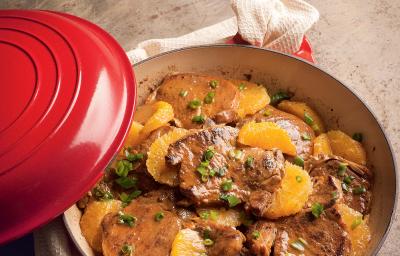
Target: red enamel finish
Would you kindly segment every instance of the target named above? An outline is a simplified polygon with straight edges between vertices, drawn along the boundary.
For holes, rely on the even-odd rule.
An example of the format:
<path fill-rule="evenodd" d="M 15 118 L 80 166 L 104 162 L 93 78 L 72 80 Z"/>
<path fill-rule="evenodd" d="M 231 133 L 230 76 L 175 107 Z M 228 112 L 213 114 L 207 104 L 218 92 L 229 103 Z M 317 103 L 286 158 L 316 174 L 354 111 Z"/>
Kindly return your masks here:
<path fill-rule="evenodd" d="M 79 18 L 68 15 L 45 11 L 0 10 L 0 200 L 2 207 L 0 214 L 0 244 L 16 238 L 49 221 L 61 213 L 81 197 L 96 182 L 107 165 L 121 146 L 130 124 L 134 108 L 136 93 L 132 68 L 124 52 L 114 39 L 98 27 Z"/>

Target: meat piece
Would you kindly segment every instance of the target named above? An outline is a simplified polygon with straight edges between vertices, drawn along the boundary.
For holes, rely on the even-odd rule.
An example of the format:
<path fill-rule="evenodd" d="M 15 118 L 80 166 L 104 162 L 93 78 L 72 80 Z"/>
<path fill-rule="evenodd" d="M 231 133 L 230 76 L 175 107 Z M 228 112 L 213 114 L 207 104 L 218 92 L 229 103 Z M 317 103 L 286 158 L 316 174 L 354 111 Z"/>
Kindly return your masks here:
<path fill-rule="evenodd" d="M 201 115 L 213 119 L 218 123 L 231 123 L 237 116 L 231 113 L 238 108 L 239 100 L 239 91 L 237 87 L 229 81 L 218 77 L 193 74 L 179 74 L 166 77 L 158 89 L 155 99 L 158 100 L 167 102 L 173 106 L 175 117 L 180 120 L 184 128 L 198 128 L 202 126 L 192 121 L 193 116 Z M 199 100 L 202 104 L 197 108 L 192 108 L 188 107 L 189 102 L 194 100 Z M 214 93 L 214 97 L 209 97 L 208 103 L 205 99 L 209 93 Z M 181 92 L 187 92 L 186 96 L 180 96 Z"/>
<path fill-rule="evenodd" d="M 220 205 L 225 202 L 220 197 L 224 195 L 234 196 L 245 203 L 245 207 L 260 217 L 268 207 L 271 200 L 271 195 L 279 186 L 284 173 L 284 159 L 282 153 L 277 150 L 270 151 L 257 148 L 236 148 L 236 139 L 239 131 L 235 128 L 225 126 L 223 127 L 216 127 L 196 132 L 176 142 L 169 147 L 166 157 L 166 162 L 171 165 L 180 167 L 178 175 L 179 179 L 179 186 L 182 193 L 197 205 Z M 203 177 L 198 170 L 198 168 L 204 160 L 203 155 L 212 146 L 213 155 L 206 168 L 207 172 L 213 171 L 216 174 Z M 223 185 L 232 180 L 232 185 L 227 190 Z"/>
<path fill-rule="evenodd" d="M 316 176 L 311 178 L 313 183 L 313 191 L 308 200 L 306 207 L 309 208 L 311 207 L 313 203 L 318 203 L 323 204 L 324 208 L 328 208 L 332 206 L 337 202 L 343 201 L 343 194 L 340 181 L 334 177 L 330 175 L 326 176 Z"/>
<path fill-rule="evenodd" d="M 335 208 L 328 208 L 319 218 L 315 218 L 310 212 L 302 212 L 292 217 L 283 219 L 276 222 L 258 221 L 250 229 L 251 233 L 257 230 L 261 234 L 256 240 L 254 236 L 249 237 L 254 233 L 248 234 L 250 247 L 254 255 L 266 255 L 271 248 L 271 240 L 274 239 L 273 244 L 273 255 L 277 256 L 292 255 L 317 255 L 321 256 L 342 255 L 350 255 L 351 243 L 347 233 L 344 229 L 343 223 L 340 215 Z M 295 245 L 300 243 L 300 247 Z"/>
<path fill-rule="evenodd" d="M 233 227 L 222 225 L 212 222 L 207 222 L 201 221 L 196 223 L 196 229 L 204 239 L 210 239 L 214 242 L 211 246 L 206 246 L 208 256 L 239 256 L 242 250 L 245 240 L 245 236 L 241 232 L 237 230 Z"/>
<path fill-rule="evenodd" d="M 368 213 L 371 200 L 372 174 L 368 168 L 337 156 L 324 156 L 322 155 L 317 157 L 313 157 L 305 163 L 305 168 L 313 178 L 321 176 L 323 177 L 332 176 L 340 181 L 343 194 L 344 203 L 355 210 L 363 214 Z"/>
<path fill-rule="evenodd" d="M 157 190 L 149 193 L 137 199 L 132 203 L 123 209 L 123 213 L 131 215 L 137 219 L 132 227 L 120 223 L 120 214 L 110 214 L 105 217 L 102 223 L 103 235 L 102 249 L 105 256 L 112 255 L 120 255 L 121 248 L 125 245 L 133 246 L 135 255 L 148 256 L 159 255 L 169 256 L 173 241 L 181 226 L 180 220 L 173 210 L 173 195 L 171 191 L 167 190 Z M 160 221 L 156 221 L 155 216 L 158 212 L 163 212 L 163 217 Z"/>
<path fill-rule="evenodd" d="M 273 122 L 286 131 L 290 137 L 292 141 L 296 147 L 297 155 L 301 156 L 304 159 L 308 159 L 312 155 L 313 151 L 313 140 L 315 136 L 314 132 L 310 126 L 297 117 L 293 115 L 277 109 L 269 105 L 264 109 L 251 116 L 245 118 L 238 124 L 238 128 L 242 126 L 246 123 L 251 121 L 260 122 Z M 304 139 L 307 134 L 311 139 Z"/>
<path fill-rule="evenodd" d="M 253 225 L 249 228 L 246 234 L 247 247 L 249 248 L 250 255 L 261 256 L 270 256 L 272 248 L 276 238 L 277 233 L 277 229 L 274 223 L 263 221 L 258 221 Z"/>

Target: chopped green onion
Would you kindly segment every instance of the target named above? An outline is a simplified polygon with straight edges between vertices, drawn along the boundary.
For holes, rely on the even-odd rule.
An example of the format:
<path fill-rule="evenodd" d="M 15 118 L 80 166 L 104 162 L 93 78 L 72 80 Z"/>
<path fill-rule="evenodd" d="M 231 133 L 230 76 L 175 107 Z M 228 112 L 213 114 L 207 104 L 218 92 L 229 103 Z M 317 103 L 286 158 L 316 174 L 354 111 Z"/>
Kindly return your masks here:
<path fill-rule="evenodd" d="M 248 215 L 243 211 L 241 211 L 239 217 L 240 221 L 244 226 L 248 227 L 253 224 L 253 220 L 251 219 L 250 215 Z"/>
<path fill-rule="evenodd" d="M 321 214 L 322 214 L 324 210 L 324 206 L 322 204 L 318 203 L 314 203 L 311 208 L 312 215 L 316 218 L 319 218 Z"/>
<path fill-rule="evenodd" d="M 123 188 L 125 189 L 129 189 L 134 187 L 137 185 L 138 179 L 136 177 L 130 176 L 132 177 L 120 177 L 115 180 L 115 182 Z"/>
<path fill-rule="evenodd" d="M 180 90 L 179 96 L 184 97 L 186 97 L 188 95 L 188 91 L 184 90 L 182 90 L 181 92 Z"/>
<path fill-rule="evenodd" d="M 232 189 L 233 182 L 230 178 L 229 180 L 225 180 L 221 183 L 221 187 L 223 191 L 228 191 Z"/>
<path fill-rule="evenodd" d="M 211 92 L 207 93 L 207 94 L 204 99 L 204 103 L 209 104 L 213 103 L 214 102 L 215 92 Z"/>
<path fill-rule="evenodd" d="M 268 109 L 266 109 L 263 114 L 263 116 L 267 117 L 271 115 L 271 111 Z"/>
<path fill-rule="evenodd" d="M 225 174 L 227 170 L 227 167 L 222 167 L 217 170 L 217 174 L 219 177 L 223 177 Z"/>
<path fill-rule="evenodd" d="M 246 89 L 246 87 L 244 83 L 240 83 L 238 87 L 241 92 L 243 90 Z"/>
<path fill-rule="evenodd" d="M 304 112 L 304 119 L 307 124 L 311 126 L 312 124 L 313 126 L 314 121 L 312 117 L 306 112 Z"/>
<path fill-rule="evenodd" d="M 311 125 L 311 126 L 313 130 L 313 131 L 318 132 L 320 131 L 320 126 L 319 128 L 318 124 L 315 123 Z"/>
<path fill-rule="evenodd" d="M 210 87 L 214 89 L 218 87 L 219 83 L 217 80 L 211 80 L 209 83 Z"/>
<path fill-rule="evenodd" d="M 295 165 L 297 165 L 301 167 L 304 167 L 304 162 L 303 158 L 299 157 L 301 156 L 295 156 L 293 160 Z"/>
<path fill-rule="evenodd" d="M 298 240 L 299 241 L 304 245 L 307 246 L 308 244 L 303 238 L 299 237 Z"/>
<path fill-rule="evenodd" d="M 130 204 L 132 200 L 136 198 L 141 195 L 142 191 L 138 190 L 136 190 L 129 194 L 128 194 L 124 192 L 123 191 L 120 195 L 120 199 L 122 202 L 124 207 Z"/>
<path fill-rule="evenodd" d="M 164 213 L 162 212 L 157 212 L 154 217 L 155 221 L 160 222 L 164 217 Z"/>
<path fill-rule="evenodd" d="M 338 199 L 338 192 L 337 191 L 333 191 L 332 194 L 332 200 L 334 200 Z"/>
<path fill-rule="evenodd" d="M 299 183 L 303 182 L 302 181 L 302 177 L 300 176 L 296 176 L 296 181 Z"/>
<path fill-rule="evenodd" d="M 133 166 L 131 162 L 127 160 L 121 160 L 117 162 L 116 174 L 121 177 L 126 177 L 128 174 L 133 168 Z"/>
<path fill-rule="evenodd" d="M 281 101 L 290 99 L 291 98 L 291 94 L 290 96 L 289 93 L 281 91 L 280 91 L 276 93 L 271 97 L 271 101 L 270 104 L 272 105 L 276 105 L 281 102 Z"/>
<path fill-rule="evenodd" d="M 114 198 L 113 194 L 108 190 L 108 187 L 98 186 L 97 186 L 93 188 L 92 192 L 97 200 L 104 201 L 110 200 Z"/>
<path fill-rule="evenodd" d="M 235 196 L 233 195 L 225 194 L 221 194 L 220 197 L 220 199 L 228 202 L 230 208 L 231 206 L 231 208 L 241 203 L 241 200 Z"/>
<path fill-rule="evenodd" d="M 353 222 L 351 226 L 352 231 L 353 230 L 359 226 L 362 222 L 362 217 L 357 217 Z"/>
<path fill-rule="evenodd" d="M 234 150 L 229 151 L 229 155 L 230 157 L 235 159 L 237 160 L 241 159 L 243 155 L 243 151 L 236 149 Z"/>
<path fill-rule="evenodd" d="M 342 189 L 347 192 L 349 192 L 349 188 L 347 184 L 343 182 L 342 185 Z"/>
<path fill-rule="evenodd" d="M 209 160 L 207 161 L 211 160 L 214 155 L 215 154 L 214 149 L 213 147 L 209 147 L 203 154 L 203 159 L 205 160 Z"/>
<path fill-rule="evenodd" d="M 343 163 L 340 163 L 339 166 L 338 175 L 340 176 L 344 176 L 346 172 L 347 168 L 347 164 Z"/>
<path fill-rule="evenodd" d="M 361 186 L 354 188 L 353 191 L 354 194 L 358 195 L 362 194 L 366 192 L 366 188 L 365 187 L 361 185 Z"/>
<path fill-rule="evenodd" d="M 208 227 L 206 227 L 203 232 L 203 239 L 210 239 L 211 229 Z"/>
<path fill-rule="evenodd" d="M 253 168 L 254 164 L 254 157 L 251 156 L 247 157 L 247 158 L 245 162 L 245 167 L 248 168 Z"/>
<path fill-rule="evenodd" d="M 125 214 L 121 211 L 119 211 L 118 214 L 118 222 L 119 224 L 123 224 L 128 226 L 133 227 L 137 219 L 137 218 L 129 214 Z"/>
<path fill-rule="evenodd" d="M 307 133 L 303 133 L 301 136 L 303 140 L 308 141 L 312 140 L 311 139 L 310 135 Z"/>
<path fill-rule="evenodd" d="M 121 248 L 120 252 L 119 253 L 120 256 L 132 256 L 132 254 L 134 251 L 134 247 L 130 245 L 126 244 L 124 244 Z"/>
<path fill-rule="evenodd" d="M 252 235 L 253 239 L 257 240 L 260 236 L 261 235 L 259 231 L 257 230 L 256 230 L 252 232 Z"/>
<path fill-rule="evenodd" d="M 135 162 L 143 159 L 144 158 L 144 154 L 143 153 L 131 154 L 130 153 L 126 155 L 127 159 L 132 162 Z"/>
<path fill-rule="evenodd" d="M 343 182 L 347 184 L 348 185 L 350 185 L 352 181 L 355 177 L 353 176 L 346 176 L 343 180 Z"/>
<path fill-rule="evenodd" d="M 201 124 L 205 122 L 205 120 L 204 116 L 200 115 L 196 115 L 198 116 L 194 116 L 192 119 L 192 122 L 196 123 Z"/>
<path fill-rule="evenodd" d="M 207 238 L 208 239 L 204 239 L 203 244 L 206 246 L 212 246 L 214 243 L 211 239 Z"/>
<path fill-rule="evenodd" d="M 203 211 L 199 214 L 201 219 L 206 220 L 209 218 L 210 214 L 208 211 Z"/>
<path fill-rule="evenodd" d="M 303 243 L 298 240 L 295 241 L 290 244 L 292 248 L 293 248 L 299 251 L 303 252 L 305 251 L 305 247 L 304 247 Z"/>
<path fill-rule="evenodd" d="M 218 212 L 214 210 L 210 210 L 210 219 L 214 221 L 216 221 L 218 217 L 219 213 Z"/>
<path fill-rule="evenodd" d="M 196 109 L 200 107 L 201 105 L 201 101 L 199 99 L 195 99 L 193 100 L 188 103 L 188 107 L 192 109 Z"/>
<path fill-rule="evenodd" d="M 362 133 L 354 133 L 352 137 L 353 139 L 359 142 L 362 142 L 363 138 L 363 137 Z"/>
<path fill-rule="evenodd" d="M 217 172 L 215 169 L 210 169 L 209 171 L 209 175 L 210 177 L 214 177 Z"/>

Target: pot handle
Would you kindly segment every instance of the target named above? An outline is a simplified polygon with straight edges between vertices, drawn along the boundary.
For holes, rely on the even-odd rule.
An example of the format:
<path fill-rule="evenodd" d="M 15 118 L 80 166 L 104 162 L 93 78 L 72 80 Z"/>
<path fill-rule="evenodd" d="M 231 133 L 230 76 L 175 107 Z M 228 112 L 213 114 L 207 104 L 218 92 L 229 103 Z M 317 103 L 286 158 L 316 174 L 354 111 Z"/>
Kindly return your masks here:
<path fill-rule="evenodd" d="M 301 44 L 299 50 L 293 53 L 292 55 L 293 55 L 300 58 L 310 62 L 313 63 L 315 63 L 312 50 L 310 43 L 306 37 L 304 36 Z M 243 39 L 240 35 L 241 34 L 236 34 L 235 36 L 227 41 L 225 42 L 228 44 L 236 44 L 249 45 L 249 43 Z"/>

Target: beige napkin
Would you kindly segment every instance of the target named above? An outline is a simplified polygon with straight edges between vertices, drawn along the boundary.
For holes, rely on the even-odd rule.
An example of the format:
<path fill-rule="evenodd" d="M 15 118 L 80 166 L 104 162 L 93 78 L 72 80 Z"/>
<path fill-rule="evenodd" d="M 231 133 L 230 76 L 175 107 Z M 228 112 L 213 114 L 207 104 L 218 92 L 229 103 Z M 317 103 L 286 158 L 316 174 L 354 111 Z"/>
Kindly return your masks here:
<path fill-rule="evenodd" d="M 237 16 L 217 24 L 204 28 L 180 37 L 163 39 L 151 39 L 138 44 L 136 49 L 130 50 L 127 54 L 131 62 L 135 63 L 157 54 L 171 50 L 188 46 L 205 44 L 222 43 L 239 32 L 243 39 L 254 45 L 271 49 L 287 53 L 292 53 L 298 50 L 304 35 L 307 31 L 319 18 L 319 13 L 314 7 L 301 0 L 232 0 L 232 8 Z M 63 256 L 78 255 L 76 248 L 74 248 L 69 238 L 60 216 L 56 220 L 34 232 L 35 248 L 35 256 Z"/>
<path fill-rule="evenodd" d="M 319 13 L 314 7 L 301 0 L 232 0 L 232 8 L 237 16 L 217 24 L 204 28 L 183 36 L 174 38 L 158 39 L 151 39 L 138 44 L 136 49 L 130 50 L 127 54 L 131 62 L 135 63 L 157 54 L 179 48 L 196 45 L 218 43 L 222 43 L 234 36 L 237 32 L 248 42 L 252 45 L 271 49 L 287 53 L 292 53 L 298 50 L 302 41 L 304 35 L 319 18 Z"/>

